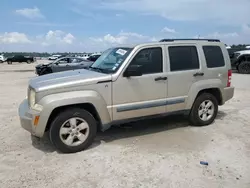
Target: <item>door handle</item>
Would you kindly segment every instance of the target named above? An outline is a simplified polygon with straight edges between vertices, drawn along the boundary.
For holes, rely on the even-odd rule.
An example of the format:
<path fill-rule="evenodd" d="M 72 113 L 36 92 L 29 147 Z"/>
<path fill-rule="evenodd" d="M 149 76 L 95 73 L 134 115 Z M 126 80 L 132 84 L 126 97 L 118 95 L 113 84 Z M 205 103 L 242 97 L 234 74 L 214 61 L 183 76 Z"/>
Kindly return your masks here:
<path fill-rule="evenodd" d="M 154 79 L 156 80 L 155 81 L 167 80 L 167 77 L 158 77 Z"/>
<path fill-rule="evenodd" d="M 200 76 L 204 76 L 204 73 L 198 72 L 192 75 L 195 77 Z"/>

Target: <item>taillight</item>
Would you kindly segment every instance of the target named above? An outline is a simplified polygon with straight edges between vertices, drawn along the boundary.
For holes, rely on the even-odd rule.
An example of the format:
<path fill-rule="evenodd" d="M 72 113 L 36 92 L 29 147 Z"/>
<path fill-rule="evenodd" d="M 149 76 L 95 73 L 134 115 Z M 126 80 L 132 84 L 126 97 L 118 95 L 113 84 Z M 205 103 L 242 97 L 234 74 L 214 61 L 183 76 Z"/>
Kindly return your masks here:
<path fill-rule="evenodd" d="M 230 87 L 231 85 L 232 71 L 233 70 L 228 70 L 228 74 L 227 87 Z"/>

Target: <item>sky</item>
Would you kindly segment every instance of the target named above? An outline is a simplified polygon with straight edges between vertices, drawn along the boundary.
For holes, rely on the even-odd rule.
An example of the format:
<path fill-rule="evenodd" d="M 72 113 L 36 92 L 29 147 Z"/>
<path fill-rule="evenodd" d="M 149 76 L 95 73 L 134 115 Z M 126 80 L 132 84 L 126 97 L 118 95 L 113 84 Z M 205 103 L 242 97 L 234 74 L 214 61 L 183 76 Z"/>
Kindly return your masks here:
<path fill-rule="evenodd" d="M 102 51 L 112 46 L 132 44 L 157 41 L 164 38 L 214 38 L 219 39 L 228 45 L 235 44 L 250 44 L 250 0 L 176 0 L 172 1 L 168 0 L 50 0 L 1 0 L 0 5 L 0 51 L 55 52 L 93 52 Z"/>

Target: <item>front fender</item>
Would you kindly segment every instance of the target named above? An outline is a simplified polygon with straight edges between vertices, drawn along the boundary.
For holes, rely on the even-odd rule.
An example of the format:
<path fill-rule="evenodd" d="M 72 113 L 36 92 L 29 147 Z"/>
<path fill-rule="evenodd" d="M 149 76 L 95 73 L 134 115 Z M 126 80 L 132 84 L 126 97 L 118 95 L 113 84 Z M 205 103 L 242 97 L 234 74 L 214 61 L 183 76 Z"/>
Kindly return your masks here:
<path fill-rule="evenodd" d="M 202 80 L 194 83 L 191 87 L 189 91 L 186 105 L 186 109 L 191 109 L 194 102 L 199 92 L 203 90 L 208 89 L 216 88 L 220 89 L 220 93 L 222 89 L 222 83 L 220 79 L 210 79 L 208 80 Z"/>
<path fill-rule="evenodd" d="M 40 116 L 39 125 L 41 124 L 41 126 L 36 128 L 40 128 L 44 131 L 46 127 L 49 117 L 53 110 L 59 107 L 70 105 L 88 103 L 92 104 L 96 109 L 96 110 L 99 115 L 102 124 L 107 124 L 111 122 L 111 118 L 107 108 L 107 105 L 105 101 L 101 95 L 95 91 L 90 90 L 84 91 L 73 91 L 54 94 L 49 95 L 42 98 L 38 103 L 39 104 L 43 106 L 43 108 L 42 112 Z"/>

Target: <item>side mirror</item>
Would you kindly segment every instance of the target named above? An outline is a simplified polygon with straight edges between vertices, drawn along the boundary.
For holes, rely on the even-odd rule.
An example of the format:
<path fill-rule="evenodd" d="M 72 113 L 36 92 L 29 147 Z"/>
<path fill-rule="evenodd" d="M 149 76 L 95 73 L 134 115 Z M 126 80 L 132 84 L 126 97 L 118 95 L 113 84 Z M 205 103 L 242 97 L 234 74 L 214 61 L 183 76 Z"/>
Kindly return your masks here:
<path fill-rule="evenodd" d="M 140 65 L 130 65 L 125 71 L 123 74 L 124 77 L 138 76 L 142 76 L 142 66 Z"/>

